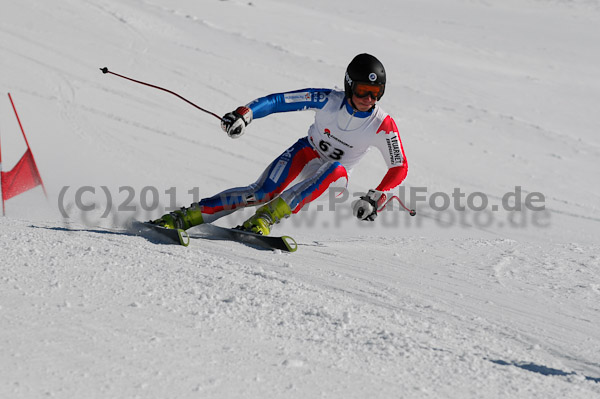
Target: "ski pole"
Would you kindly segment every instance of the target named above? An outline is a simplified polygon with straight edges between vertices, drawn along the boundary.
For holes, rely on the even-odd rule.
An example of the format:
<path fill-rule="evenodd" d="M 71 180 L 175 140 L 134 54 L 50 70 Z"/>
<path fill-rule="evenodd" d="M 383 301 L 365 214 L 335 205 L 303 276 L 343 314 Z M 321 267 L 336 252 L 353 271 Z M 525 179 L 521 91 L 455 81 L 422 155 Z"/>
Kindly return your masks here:
<path fill-rule="evenodd" d="M 393 200 L 396 199 L 403 208 L 407 211 L 408 211 L 411 216 L 415 216 L 416 214 L 416 210 L 407 208 L 400 198 L 394 195 L 382 205 L 382 207 L 377 210 L 378 213 L 384 210 L 389 203 Z"/>
<path fill-rule="evenodd" d="M 108 73 L 134 82 L 164 91 L 174 95 L 179 98 L 198 109 L 206 113 L 211 115 L 220 120 L 222 118 L 216 114 L 201 107 L 190 101 L 178 94 L 170 90 L 166 89 L 162 87 L 151 84 L 137 80 L 115 73 L 111 71 L 106 67 L 100 69 L 104 75 Z"/>

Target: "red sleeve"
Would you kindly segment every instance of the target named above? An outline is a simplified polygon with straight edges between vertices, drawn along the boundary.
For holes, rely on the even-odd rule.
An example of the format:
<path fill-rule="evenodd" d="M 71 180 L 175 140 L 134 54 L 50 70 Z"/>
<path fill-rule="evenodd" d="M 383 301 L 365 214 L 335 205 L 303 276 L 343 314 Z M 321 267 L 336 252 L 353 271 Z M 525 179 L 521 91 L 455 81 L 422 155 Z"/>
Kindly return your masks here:
<path fill-rule="evenodd" d="M 391 168 L 388 171 L 381 182 L 377 187 L 376 190 L 381 191 L 388 191 L 400 185 L 407 175 L 408 167 L 405 159 L 404 165 Z"/>
<path fill-rule="evenodd" d="M 408 170 L 407 162 L 402 143 L 400 137 L 399 132 L 394 120 L 388 115 L 379 127 L 377 133 L 378 138 L 377 145 L 388 165 L 388 171 L 376 189 L 379 191 L 388 191 L 398 186 L 406 178 Z"/>

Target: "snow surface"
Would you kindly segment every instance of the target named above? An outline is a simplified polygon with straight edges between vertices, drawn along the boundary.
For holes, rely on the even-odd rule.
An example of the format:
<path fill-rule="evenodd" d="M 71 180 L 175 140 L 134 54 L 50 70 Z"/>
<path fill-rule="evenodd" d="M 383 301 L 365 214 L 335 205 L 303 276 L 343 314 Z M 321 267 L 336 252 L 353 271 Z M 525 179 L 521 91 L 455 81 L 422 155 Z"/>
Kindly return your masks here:
<path fill-rule="evenodd" d="M 0 91 L 12 93 L 48 192 L 47 202 L 40 187 L 6 202 L 7 217 L 0 218 L 0 398 L 289 398 L 498 398 L 600 397 L 600 261 L 599 233 L 600 87 L 600 2 L 596 0 L 507 0 L 500 2 L 461 0 L 302 1 L 76 0 L 53 1 L 1 1 L 0 11 Z M 353 174 L 347 200 L 322 200 L 278 226 L 274 233 L 293 235 L 301 246 L 295 254 L 260 250 L 235 243 L 196 238 L 188 248 L 159 244 L 127 232 L 128 219 L 158 217 L 168 205 L 187 206 L 195 198 L 254 181 L 268 163 L 307 131 L 312 112 L 280 114 L 252 122 L 243 138 L 231 140 L 220 130 L 218 121 L 166 93 L 99 72 L 100 67 L 171 89 L 219 115 L 267 93 L 310 87 L 342 86 L 344 66 L 360 51 L 377 55 L 386 66 L 389 84 L 381 104 L 398 122 L 409 163 L 405 189 L 426 188 L 428 200 L 414 204 L 419 214 L 413 218 L 396 207 L 368 225 L 349 217 L 351 197 L 376 185 L 386 170 L 379 154 L 370 152 Z M 4 171 L 11 168 L 26 149 L 7 97 L 0 98 L 0 129 Z M 466 195 L 483 192 L 489 199 L 488 211 L 436 211 L 444 195 L 429 203 L 432 193 L 451 195 L 456 188 Z M 546 211 L 490 211 L 517 187 L 526 195 L 542 193 Z M 217 223 L 232 226 L 250 214 L 247 209 Z M 85 213 L 74 204 L 78 188 L 84 204 L 97 207 Z"/>

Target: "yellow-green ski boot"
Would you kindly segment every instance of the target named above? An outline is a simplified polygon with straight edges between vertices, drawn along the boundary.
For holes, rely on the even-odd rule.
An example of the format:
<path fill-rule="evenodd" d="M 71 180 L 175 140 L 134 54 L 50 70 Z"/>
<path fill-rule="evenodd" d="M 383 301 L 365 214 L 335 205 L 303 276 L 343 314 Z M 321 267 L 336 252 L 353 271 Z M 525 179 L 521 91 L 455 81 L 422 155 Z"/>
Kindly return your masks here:
<path fill-rule="evenodd" d="M 288 204 L 282 199 L 278 197 L 274 200 L 258 208 L 254 215 L 243 223 L 239 228 L 243 230 L 253 232 L 262 235 L 269 235 L 271 227 L 275 224 L 281 222 L 279 221 L 290 216 L 292 212 Z"/>
<path fill-rule="evenodd" d="M 164 215 L 160 218 L 152 221 L 150 223 L 163 227 L 173 229 L 181 229 L 186 230 L 192 227 L 203 223 L 202 213 L 198 204 L 193 204 L 188 208 L 183 207 L 179 210 L 174 211 Z"/>

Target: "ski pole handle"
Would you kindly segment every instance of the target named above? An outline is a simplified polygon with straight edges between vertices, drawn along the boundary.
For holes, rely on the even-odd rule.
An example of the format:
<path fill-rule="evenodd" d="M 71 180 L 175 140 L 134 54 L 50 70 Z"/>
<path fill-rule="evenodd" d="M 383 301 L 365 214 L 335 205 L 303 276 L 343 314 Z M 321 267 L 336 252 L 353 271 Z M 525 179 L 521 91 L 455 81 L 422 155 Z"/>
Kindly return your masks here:
<path fill-rule="evenodd" d="M 133 82 L 148 86 L 154 88 L 161 90 L 176 96 L 177 97 L 198 109 L 216 118 L 221 122 L 221 117 L 217 114 L 203 108 L 190 101 L 178 94 L 172 91 L 159 86 L 133 79 L 111 71 L 106 67 L 102 67 L 104 68 L 100 68 L 103 74 L 111 74 Z"/>

